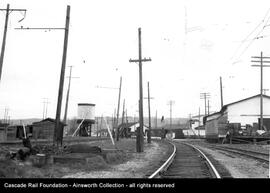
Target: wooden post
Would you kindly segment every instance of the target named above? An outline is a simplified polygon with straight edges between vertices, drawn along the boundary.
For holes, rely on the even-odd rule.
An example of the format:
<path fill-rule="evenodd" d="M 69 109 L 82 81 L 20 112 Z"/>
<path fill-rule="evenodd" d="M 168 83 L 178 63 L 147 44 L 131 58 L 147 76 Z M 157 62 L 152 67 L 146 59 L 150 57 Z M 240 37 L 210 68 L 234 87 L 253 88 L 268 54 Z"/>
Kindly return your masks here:
<path fill-rule="evenodd" d="M 199 121 L 198 134 L 200 139 L 200 106 L 199 108 L 199 118 L 198 116 Z"/>
<path fill-rule="evenodd" d="M 147 138 L 147 142 L 150 143 L 151 143 L 151 115 L 150 108 L 151 110 L 150 105 L 150 95 L 149 82 L 148 83 L 148 105 L 149 119 L 149 127 L 148 131 L 147 135 L 148 133 Z"/>
<path fill-rule="evenodd" d="M 2 70 L 4 57 L 5 49 L 6 42 L 7 30 L 8 23 L 9 13 L 9 4 L 7 4 L 6 14 L 5 21 L 4 31 L 2 45 L 1 49 L 0 62 L 0 79 L 1 81 Z"/>
<path fill-rule="evenodd" d="M 122 77 L 120 77 L 120 84 L 119 89 L 118 104 L 117 111 L 116 126 L 116 134 L 115 136 L 118 142 L 119 139 L 119 134 L 118 121 L 119 117 L 120 103 L 121 93 L 122 81 Z"/>
<path fill-rule="evenodd" d="M 70 73 L 68 87 L 66 98 L 65 112 L 64 115 L 63 123 L 67 124 L 66 123 L 67 116 L 68 106 L 69 99 L 70 87 L 71 82 L 72 68 L 74 66 L 70 66 Z"/>
<path fill-rule="evenodd" d="M 121 126 L 122 124 L 122 128 L 123 130 L 123 126 L 125 117 L 125 99 L 123 100 L 123 104 L 122 117 L 122 121 Z M 119 137 L 120 133 L 120 128 L 118 128 L 118 131 L 117 140 L 118 142 L 120 135 Z"/>
<path fill-rule="evenodd" d="M 138 28 L 139 49 L 139 59 L 137 60 L 131 60 L 130 58 L 129 62 L 138 62 L 139 64 L 139 120 L 140 124 L 139 129 L 137 133 L 137 139 L 136 148 L 137 152 L 143 152 L 143 140 L 144 142 L 143 131 L 144 124 L 143 115 L 143 88 L 142 71 L 142 62 L 152 61 L 150 60 L 152 59 L 145 59 L 147 58 L 142 59 L 141 39 L 141 28 Z"/>
<path fill-rule="evenodd" d="M 65 76 L 66 60 L 67 53 L 68 39 L 69 28 L 70 14 L 70 7 L 69 5 L 67 6 L 66 15 L 65 33 L 64 40 L 63 53 L 62 60 L 62 64 L 60 77 L 58 95 L 58 99 L 57 106 L 55 123 L 54 138 L 53 143 L 57 142 L 57 146 L 58 146 L 60 142 L 62 145 L 63 130 L 62 126 L 60 129 L 60 123 L 61 109 L 63 93 L 64 80 Z"/>
<path fill-rule="evenodd" d="M 260 58 L 261 60 L 260 65 L 261 77 L 260 96 L 260 121 L 261 119 L 260 124 L 260 129 L 263 130 L 263 54 L 261 51 L 261 58 Z"/>
<path fill-rule="evenodd" d="M 223 106 L 223 94 L 222 81 L 222 77 L 220 77 L 220 88 L 221 102 L 221 109 Z"/>
<path fill-rule="evenodd" d="M 158 123 L 157 118 L 157 109 L 156 112 L 156 122 L 155 120 L 156 123 L 155 124 L 157 130 L 157 121 Z"/>
<path fill-rule="evenodd" d="M 260 67 L 260 76 L 261 74 L 260 79 L 260 119 L 259 126 L 260 130 L 263 130 L 263 67 L 270 67 L 270 65 L 263 65 L 263 63 L 270 63 L 270 61 L 269 60 L 267 61 L 263 61 L 263 59 L 269 59 L 270 59 L 270 57 L 263 57 L 263 52 L 261 52 L 260 56 L 253 56 L 252 58 L 260 59 L 258 62 L 258 60 L 256 61 L 252 60 L 251 62 L 261 63 L 259 64 L 261 65 L 251 65 L 255 67 Z"/>

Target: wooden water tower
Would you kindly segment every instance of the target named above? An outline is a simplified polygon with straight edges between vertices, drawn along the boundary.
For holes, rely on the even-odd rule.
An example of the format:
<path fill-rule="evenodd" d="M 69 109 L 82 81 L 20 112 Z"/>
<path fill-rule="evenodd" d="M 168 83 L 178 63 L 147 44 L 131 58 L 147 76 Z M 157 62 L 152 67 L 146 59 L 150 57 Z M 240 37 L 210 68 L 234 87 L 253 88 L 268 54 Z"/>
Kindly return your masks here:
<path fill-rule="evenodd" d="M 95 124 L 95 104 L 87 103 L 79 103 L 78 106 L 77 123 L 80 124 L 79 133 L 78 131 L 79 136 L 91 136 L 92 123 L 93 124 Z"/>

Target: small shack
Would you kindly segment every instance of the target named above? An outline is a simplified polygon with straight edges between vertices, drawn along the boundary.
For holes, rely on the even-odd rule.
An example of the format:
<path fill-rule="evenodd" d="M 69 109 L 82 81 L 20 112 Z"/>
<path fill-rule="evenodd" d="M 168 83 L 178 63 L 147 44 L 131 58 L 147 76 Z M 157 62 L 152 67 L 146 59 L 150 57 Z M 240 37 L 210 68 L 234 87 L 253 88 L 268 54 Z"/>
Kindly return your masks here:
<path fill-rule="evenodd" d="M 32 123 L 33 137 L 35 139 L 53 139 L 55 124 L 55 119 L 49 118 L 47 118 L 41 121 Z M 60 126 L 62 130 L 63 129 L 65 125 L 64 123 L 60 122 Z"/>

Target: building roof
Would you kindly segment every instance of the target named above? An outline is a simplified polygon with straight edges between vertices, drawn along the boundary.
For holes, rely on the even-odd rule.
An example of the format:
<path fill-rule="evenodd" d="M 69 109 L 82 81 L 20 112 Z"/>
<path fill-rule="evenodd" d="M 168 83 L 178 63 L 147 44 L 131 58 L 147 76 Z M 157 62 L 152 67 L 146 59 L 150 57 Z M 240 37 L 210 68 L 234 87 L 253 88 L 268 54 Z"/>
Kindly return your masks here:
<path fill-rule="evenodd" d="M 220 112 L 224 112 L 227 108 L 228 106 L 233 105 L 237 103 L 238 103 L 248 100 L 258 97 L 260 97 L 260 94 L 256 95 L 255 95 L 241 100 L 230 103 L 223 106 Z M 263 98 L 267 98 L 270 99 L 270 96 L 264 95 L 263 93 Z"/>
<path fill-rule="evenodd" d="M 208 115 L 204 117 L 203 118 L 203 123 L 205 123 L 205 122 L 208 116 L 209 117 L 220 114 L 222 114 L 226 111 L 227 107 L 238 103 L 252 99 L 258 97 L 260 97 L 260 94 L 258 94 L 253 96 L 252 96 L 241 100 L 230 103 L 223 106 L 219 112 L 216 112 Z M 264 95 L 263 93 L 263 98 L 267 98 L 270 99 L 270 96 Z"/>
<path fill-rule="evenodd" d="M 47 119 L 44 119 L 38 122 L 34 122 L 31 124 L 35 125 L 33 124 L 38 124 L 42 123 L 47 122 L 55 123 L 55 119 L 49 118 L 45 118 Z M 60 124 L 65 125 L 67 125 L 62 122 L 60 122 Z"/>

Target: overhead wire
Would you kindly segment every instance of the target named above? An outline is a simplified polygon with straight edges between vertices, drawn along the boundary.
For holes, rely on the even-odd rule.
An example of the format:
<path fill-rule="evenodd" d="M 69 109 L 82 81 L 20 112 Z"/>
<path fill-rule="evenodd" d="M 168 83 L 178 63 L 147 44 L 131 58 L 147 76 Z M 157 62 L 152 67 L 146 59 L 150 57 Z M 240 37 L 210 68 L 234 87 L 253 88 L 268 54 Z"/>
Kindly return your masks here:
<path fill-rule="evenodd" d="M 233 60 L 238 51 L 246 41 L 250 41 L 248 45 L 248 46 L 245 47 L 244 51 L 242 51 L 242 53 L 238 56 L 238 60 L 249 47 L 254 41 L 255 40 L 259 38 L 257 38 L 264 29 L 270 18 L 269 16 L 266 22 L 265 21 L 265 20 L 268 15 L 270 11 L 270 8 L 269 8 L 266 13 L 262 21 L 249 33 L 243 41 L 241 41 L 240 45 L 238 47 L 231 58 L 231 60 Z M 256 37 L 250 40 L 248 40 L 251 35 L 260 27 L 264 22 L 265 24 L 258 34 L 257 33 Z"/>

